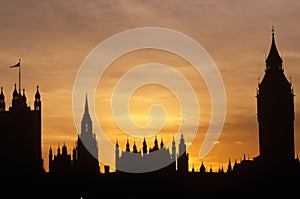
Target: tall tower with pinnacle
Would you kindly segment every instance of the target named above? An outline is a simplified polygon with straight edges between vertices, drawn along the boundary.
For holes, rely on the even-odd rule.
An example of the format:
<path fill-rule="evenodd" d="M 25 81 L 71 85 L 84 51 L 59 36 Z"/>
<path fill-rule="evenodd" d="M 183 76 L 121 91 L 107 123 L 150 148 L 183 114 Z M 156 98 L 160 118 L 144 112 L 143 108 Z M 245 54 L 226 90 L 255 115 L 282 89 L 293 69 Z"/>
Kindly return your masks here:
<path fill-rule="evenodd" d="M 179 151 L 177 163 L 177 171 L 180 173 L 187 173 L 189 171 L 188 164 L 188 153 L 186 151 L 186 146 L 184 138 L 182 134 L 181 135 L 179 146 Z"/>
<path fill-rule="evenodd" d="M 1 161 L 0 170 L 0 175 L 28 175 L 32 176 L 36 175 L 40 175 L 44 172 L 41 145 L 41 136 L 42 132 L 41 125 L 41 96 L 39 92 L 38 86 L 35 94 L 34 105 L 33 109 L 28 105 L 25 93 L 25 89 L 23 89 L 23 93 L 18 92 L 15 84 L 12 96 L 12 102 L 10 107 L 6 111 L 5 101 L 5 97 L 1 86 L 0 101 L 0 123 L 2 134 L 1 138 L 3 141 L 0 147 L 0 157 Z"/>
<path fill-rule="evenodd" d="M 272 36 L 271 47 L 267 58 L 265 62 L 266 64 L 265 74 L 263 80 L 259 83 L 257 93 L 257 115 L 259 131 L 259 159 L 266 165 L 277 165 L 281 163 L 286 164 L 295 160 L 294 139 L 294 94 L 291 82 L 288 81 L 284 73 L 284 70 L 282 65 L 283 61 L 278 51 L 275 43 L 274 28 L 272 28 Z"/>
<path fill-rule="evenodd" d="M 98 158 L 98 146 L 96 138 L 96 136 L 93 132 L 92 121 L 89 112 L 88 102 L 87 93 L 86 96 L 85 101 L 84 112 L 83 117 L 81 123 L 81 132 L 79 136 L 78 137 L 77 145 L 78 155 L 78 168 L 80 173 L 89 174 L 96 174 L 100 172 L 100 170 Z"/>

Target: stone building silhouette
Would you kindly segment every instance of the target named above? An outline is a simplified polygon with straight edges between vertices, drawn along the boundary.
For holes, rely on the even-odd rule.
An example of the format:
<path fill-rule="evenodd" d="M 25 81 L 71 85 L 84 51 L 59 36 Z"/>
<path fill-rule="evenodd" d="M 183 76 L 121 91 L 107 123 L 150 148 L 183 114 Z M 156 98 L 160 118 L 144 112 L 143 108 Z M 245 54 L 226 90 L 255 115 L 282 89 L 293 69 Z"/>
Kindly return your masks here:
<path fill-rule="evenodd" d="M 24 88 L 22 94 L 19 88 L 17 92 L 16 83 L 12 96 L 12 104 L 7 111 L 6 106 L 5 96 L 3 92 L 3 88 L 1 86 L 0 101 L 0 115 L 1 137 L 2 141 L 0 147 L 0 161 L 1 159 L 0 169 L 1 175 L 40 175 L 44 172 L 43 167 L 43 162 L 41 154 L 41 98 L 38 85 L 36 92 L 33 110 L 27 103 L 27 99 Z"/>
<path fill-rule="evenodd" d="M 185 141 L 183 137 L 183 135 L 181 135 L 179 146 L 179 151 L 177 163 L 177 168 L 178 172 L 183 173 L 187 173 L 189 171 L 189 167 L 188 166 L 189 162 L 188 158 L 189 154 L 186 151 L 186 146 Z"/>
<path fill-rule="evenodd" d="M 266 68 L 264 78 L 258 85 L 257 98 L 257 115 L 259 127 L 259 153 L 260 151 L 259 159 L 268 164 L 272 164 L 278 161 L 281 162 L 290 162 L 295 159 L 294 142 L 294 94 L 291 82 L 288 81 L 285 76 L 281 58 L 276 47 L 274 35 L 274 29 L 272 35 L 272 42 L 270 51 L 266 61 Z"/>
<path fill-rule="evenodd" d="M 56 155 L 53 154 L 52 147 L 50 147 L 49 152 L 49 172 L 58 175 L 73 175 L 76 167 L 76 163 L 75 165 L 73 160 L 77 161 L 76 160 L 76 159 L 71 160 L 71 155 L 69 154 L 68 153 L 65 143 L 61 149 L 60 146 L 58 146 Z"/>
<path fill-rule="evenodd" d="M 234 166 L 229 159 L 226 173 L 223 166 L 219 166 L 219 172 L 213 172 L 211 167 L 207 169 L 202 161 L 199 171 L 195 171 L 194 166 L 191 173 L 188 168 L 189 155 L 186 151 L 186 145 L 182 135 L 177 152 L 174 138 L 171 145 L 171 153 L 161 140 L 160 144 L 155 136 L 153 148 L 149 148 L 145 138 L 142 144 L 142 149 L 139 151 L 134 141 L 132 150 L 128 140 L 125 151 L 121 151 L 117 141 L 115 153 L 117 172 L 109 172 L 109 168 L 105 167 L 106 174 L 102 174 L 99 169 L 97 141 L 92 126 L 92 121 L 89 113 L 87 95 L 85 99 L 84 113 L 81 123 L 81 130 L 71 154 L 69 154 L 66 145 L 58 146 L 55 155 L 52 146 L 49 150 L 49 175 L 43 171 L 43 161 L 41 157 L 41 96 L 37 87 L 33 110 L 28 104 L 25 92 L 17 91 L 15 84 L 11 106 L 7 111 L 5 96 L 1 87 L 0 100 L 0 124 L 3 140 L 0 146 L 0 167 L 1 181 L 0 192 L 4 195 L 8 195 L 12 198 L 96 198 L 100 195 L 113 194 L 114 197 L 139 198 L 156 198 L 167 194 L 170 198 L 221 197 L 250 197 L 273 196 L 294 197 L 299 191 L 300 164 L 298 155 L 295 159 L 294 138 L 294 94 L 291 83 L 286 79 L 282 64 L 282 60 L 275 44 L 274 31 L 272 31 L 272 42 L 270 51 L 266 61 L 266 68 L 263 80 L 259 83 L 257 91 L 257 112 L 259 140 L 259 155 L 252 160 L 245 157 L 238 163 L 235 159 Z M 159 160 L 172 163 L 156 172 L 134 174 L 117 171 L 126 167 L 130 170 L 148 166 L 152 155 L 160 151 Z M 92 176 L 95 178 L 79 178 L 82 176 Z M 12 180 L 11 175 L 17 176 Z M 34 178 L 37 173 L 40 177 Z"/>
<path fill-rule="evenodd" d="M 155 172 L 164 172 L 173 173 L 177 171 L 180 173 L 188 173 L 189 169 L 188 160 L 188 154 L 186 151 L 186 147 L 183 135 L 181 135 L 179 147 L 179 152 L 177 155 L 176 148 L 176 144 L 173 137 L 172 144 L 171 154 L 169 149 L 165 147 L 162 138 L 159 145 L 156 135 L 154 141 L 154 146 L 148 148 L 147 143 L 145 137 L 142 144 L 142 150 L 138 150 L 134 140 L 132 151 L 130 148 L 129 140 L 127 139 L 126 147 L 125 151 L 120 151 L 118 141 L 116 144 L 115 153 L 115 157 L 116 171 L 118 172 L 122 171 L 129 172 L 138 173 L 146 171 Z M 161 167 L 162 164 L 165 167 Z"/>
<path fill-rule="evenodd" d="M 244 159 L 241 163 L 235 165 L 234 170 L 239 172 L 274 173 L 279 171 L 292 172 L 299 169 L 299 160 L 295 158 L 294 139 L 294 94 L 292 84 L 286 77 L 284 73 L 283 62 L 277 49 L 275 41 L 274 28 L 272 28 L 272 36 L 271 47 L 267 58 L 265 61 L 266 65 L 265 74 L 262 80 L 258 85 L 256 99 L 257 97 L 257 114 L 259 137 L 259 154 L 253 161 Z"/>
<path fill-rule="evenodd" d="M 87 94 L 85 100 L 84 112 L 83 117 L 81 123 L 81 132 L 78 138 L 72 151 L 72 155 L 68 154 L 67 149 L 64 143 L 64 145 L 61 152 L 60 146 L 58 146 L 57 153 L 58 154 L 54 155 L 51 146 L 49 152 L 49 173 L 53 174 L 70 175 L 76 175 L 91 176 L 96 175 L 100 173 L 100 167 L 98 159 L 98 145 L 95 133 L 93 133 L 93 129 L 92 122 L 89 112 Z"/>

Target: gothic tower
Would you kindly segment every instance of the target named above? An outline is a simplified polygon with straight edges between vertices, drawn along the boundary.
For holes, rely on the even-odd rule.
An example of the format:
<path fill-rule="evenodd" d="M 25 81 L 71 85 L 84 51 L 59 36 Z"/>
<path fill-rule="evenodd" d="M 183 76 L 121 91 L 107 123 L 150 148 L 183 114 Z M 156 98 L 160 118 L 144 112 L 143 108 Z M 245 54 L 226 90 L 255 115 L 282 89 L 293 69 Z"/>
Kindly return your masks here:
<path fill-rule="evenodd" d="M 117 170 L 119 167 L 119 163 L 120 153 L 118 141 L 116 141 L 115 150 L 115 168 L 117 173 L 119 171 Z"/>
<path fill-rule="evenodd" d="M 27 103 L 27 98 L 25 94 L 25 89 L 23 89 L 23 93 L 17 91 L 16 84 L 15 85 L 12 97 L 12 104 L 7 111 L 5 109 L 5 97 L 1 86 L 0 101 L 0 117 L 1 135 L 2 143 L 0 147 L 0 157 L 1 161 L 0 170 L 0 175 L 39 175 L 44 172 L 41 151 L 41 96 L 39 93 L 38 86 L 35 96 L 35 106 L 33 110 L 31 108 Z"/>
<path fill-rule="evenodd" d="M 189 169 L 188 166 L 188 153 L 186 153 L 186 146 L 185 141 L 182 134 L 181 135 L 179 146 L 179 151 L 177 163 L 177 168 L 178 172 L 183 173 L 187 173 Z"/>
<path fill-rule="evenodd" d="M 171 166 L 173 171 L 176 171 L 177 165 L 177 161 L 176 148 L 176 144 L 174 138 L 174 136 L 172 142 L 172 147 L 171 151 L 172 151 L 171 157 L 172 161 L 172 166 Z"/>
<path fill-rule="evenodd" d="M 284 70 L 282 64 L 282 60 L 276 47 L 274 35 L 274 29 L 272 29 L 272 38 L 271 47 L 267 58 L 265 62 L 266 64 L 265 74 L 263 80 L 259 83 L 257 93 L 257 112 L 259 132 L 259 158 L 265 165 L 268 164 L 277 165 L 281 163 L 287 164 L 295 159 L 294 144 L 294 95 L 291 82 L 288 81 L 284 73 Z"/>
<path fill-rule="evenodd" d="M 77 161 L 79 172 L 83 174 L 98 174 L 100 171 L 99 163 L 98 158 L 98 149 L 96 137 L 94 133 L 93 134 L 92 121 L 89 112 L 87 94 L 86 96 L 85 103 L 85 107 L 83 117 L 81 123 L 81 132 L 79 136 L 78 135 L 77 148 L 78 151 L 77 156 L 78 160 Z"/>

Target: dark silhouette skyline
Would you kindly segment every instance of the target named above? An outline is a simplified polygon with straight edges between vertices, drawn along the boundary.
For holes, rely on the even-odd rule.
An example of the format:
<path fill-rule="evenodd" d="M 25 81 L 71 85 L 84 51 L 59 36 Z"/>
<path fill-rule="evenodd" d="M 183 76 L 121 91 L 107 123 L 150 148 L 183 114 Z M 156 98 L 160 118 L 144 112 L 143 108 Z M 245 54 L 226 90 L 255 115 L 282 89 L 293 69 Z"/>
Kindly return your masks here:
<path fill-rule="evenodd" d="M 211 167 L 208 171 L 203 161 L 197 173 L 193 167 L 191 173 L 188 168 L 188 156 L 183 136 L 178 144 L 180 153 L 176 154 L 176 143 L 172 145 L 171 153 L 166 148 L 161 140 L 160 147 L 156 138 L 153 147 L 148 149 L 146 140 L 144 140 L 142 151 L 137 150 L 134 142 L 132 151 L 128 140 L 125 152 L 120 153 L 118 143 L 116 145 L 116 172 L 110 172 L 109 165 L 105 165 L 104 172 L 100 172 L 99 162 L 89 151 L 98 154 L 97 141 L 92 129 L 92 121 L 89 114 L 87 95 L 81 126 L 81 131 L 72 155 L 68 154 L 67 146 L 58 147 L 57 154 L 53 154 L 52 148 L 49 149 L 49 172 L 45 172 L 41 152 L 41 95 L 37 86 L 33 111 L 27 104 L 25 92 L 17 91 L 16 84 L 13 93 L 12 106 L 6 111 L 5 98 L 1 87 L 0 102 L 0 124 L 3 142 L 0 149 L 1 169 L 1 192 L 13 198 L 100 198 L 109 193 L 111 197 L 134 198 L 161 198 L 165 195 L 175 198 L 228 197 L 242 197 L 281 196 L 285 197 L 297 194 L 299 185 L 300 169 L 299 158 L 295 157 L 294 142 L 294 95 L 291 83 L 287 81 L 283 71 L 282 62 L 275 43 L 274 31 L 272 31 L 272 42 L 269 54 L 266 60 L 265 76 L 258 86 L 257 95 L 257 116 L 259 127 L 258 131 L 259 137 L 259 155 L 252 159 L 244 157 L 240 162 L 234 161 L 233 166 L 230 158 L 225 172 L 222 165 L 217 172 L 212 172 Z M 170 163 L 167 167 L 146 173 L 136 173 L 118 172 L 118 167 L 128 166 L 135 169 L 149 163 L 144 158 L 152 158 L 151 154 L 162 150 L 161 157 L 169 159 Z"/>
<path fill-rule="evenodd" d="M 41 154 L 41 97 L 39 91 L 39 87 L 37 86 L 35 97 L 34 105 L 33 109 L 27 105 L 27 98 L 25 93 L 25 89 L 23 89 L 23 93 L 17 91 L 16 83 L 12 95 L 12 105 L 7 112 L 6 109 L 5 97 L 3 93 L 3 89 L 1 86 L 0 103 L 0 117 L 1 135 L 2 143 L 0 147 L 0 157 L 1 161 L 0 168 L 2 174 L 17 175 L 29 174 L 34 175 L 40 175 L 43 171 L 43 162 Z"/>

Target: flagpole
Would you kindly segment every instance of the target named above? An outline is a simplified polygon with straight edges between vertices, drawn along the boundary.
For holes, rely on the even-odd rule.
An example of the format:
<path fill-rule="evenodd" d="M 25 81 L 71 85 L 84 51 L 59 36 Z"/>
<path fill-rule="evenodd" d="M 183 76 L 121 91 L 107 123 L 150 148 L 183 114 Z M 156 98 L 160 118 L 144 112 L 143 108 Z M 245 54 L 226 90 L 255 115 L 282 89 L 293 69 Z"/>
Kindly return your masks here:
<path fill-rule="evenodd" d="M 19 95 L 21 95 L 21 59 L 19 59 L 19 64 L 20 62 L 19 69 Z"/>

